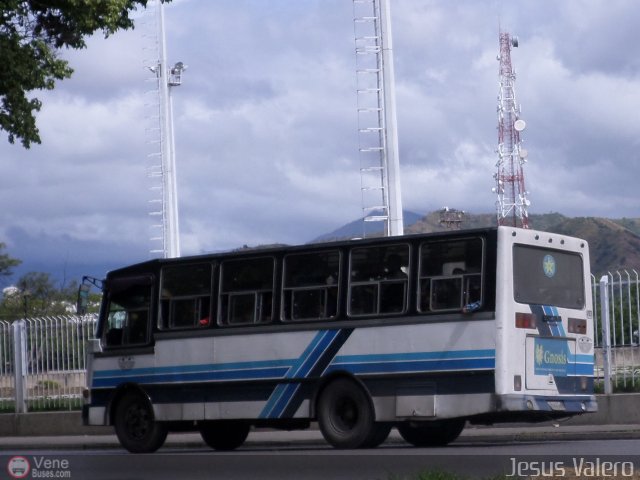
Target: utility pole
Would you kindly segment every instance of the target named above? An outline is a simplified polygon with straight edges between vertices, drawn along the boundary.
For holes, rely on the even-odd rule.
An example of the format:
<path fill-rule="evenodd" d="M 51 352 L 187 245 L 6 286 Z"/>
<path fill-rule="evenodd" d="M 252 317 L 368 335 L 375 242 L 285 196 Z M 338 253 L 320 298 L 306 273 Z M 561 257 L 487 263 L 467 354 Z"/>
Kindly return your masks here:
<path fill-rule="evenodd" d="M 394 72 L 391 28 L 390 5 L 388 0 L 354 0 L 354 27 L 356 47 L 356 61 L 359 145 L 363 218 L 365 222 L 381 221 L 385 223 L 384 233 L 388 236 L 404 234 L 398 147 Z"/>
<path fill-rule="evenodd" d="M 157 49 L 158 59 L 155 65 L 148 68 L 156 75 L 159 113 L 160 148 L 161 166 L 150 174 L 161 178 L 161 196 L 160 203 L 162 209 L 158 212 L 151 212 L 151 215 L 156 215 L 162 218 L 160 227 L 162 231 L 162 250 L 154 250 L 154 252 L 162 253 L 164 258 L 180 257 L 180 244 L 177 183 L 174 123 L 173 121 L 172 88 L 182 85 L 182 74 L 186 67 L 182 62 L 178 62 L 172 67 L 167 67 L 167 60 L 165 32 L 164 1 L 157 0 Z"/>

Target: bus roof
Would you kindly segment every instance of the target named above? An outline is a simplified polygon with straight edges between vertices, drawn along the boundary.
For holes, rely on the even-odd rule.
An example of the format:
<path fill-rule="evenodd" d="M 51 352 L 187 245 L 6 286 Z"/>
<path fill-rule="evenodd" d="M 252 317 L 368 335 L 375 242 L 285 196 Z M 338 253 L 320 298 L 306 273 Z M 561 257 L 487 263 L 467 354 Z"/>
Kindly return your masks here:
<path fill-rule="evenodd" d="M 238 258 L 254 256 L 292 253 L 302 251 L 315 251 L 330 248 L 340 248 L 358 246 L 393 244 L 405 240 L 449 238 L 456 237 L 464 237 L 472 235 L 485 234 L 497 231 L 498 227 L 443 231 L 426 233 L 409 234 L 401 236 L 361 238 L 295 245 L 285 245 L 258 247 L 247 247 L 234 250 L 173 258 L 159 258 L 133 264 L 109 271 L 107 277 L 143 271 L 155 271 L 162 266 L 191 261 L 215 260 L 221 258 Z"/>

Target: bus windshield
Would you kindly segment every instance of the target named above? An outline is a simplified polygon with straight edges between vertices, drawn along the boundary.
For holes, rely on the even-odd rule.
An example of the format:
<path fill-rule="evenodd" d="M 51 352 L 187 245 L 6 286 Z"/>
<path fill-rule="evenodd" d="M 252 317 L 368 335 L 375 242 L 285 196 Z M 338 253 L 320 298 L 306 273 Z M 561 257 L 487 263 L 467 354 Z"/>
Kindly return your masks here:
<path fill-rule="evenodd" d="M 544 305 L 576 309 L 581 309 L 585 306 L 583 261 L 581 255 L 571 252 L 520 245 L 514 245 L 513 256 L 513 262 L 514 300 L 520 303 Z"/>

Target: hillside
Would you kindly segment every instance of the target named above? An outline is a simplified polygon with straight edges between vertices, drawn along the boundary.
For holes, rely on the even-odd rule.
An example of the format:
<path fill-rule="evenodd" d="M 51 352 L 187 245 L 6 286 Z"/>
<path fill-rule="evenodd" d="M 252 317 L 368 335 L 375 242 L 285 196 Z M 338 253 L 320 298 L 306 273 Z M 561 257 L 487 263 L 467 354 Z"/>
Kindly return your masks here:
<path fill-rule="evenodd" d="M 590 246 L 591 268 L 593 274 L 598 276 L 609 271 L 625 268 L 640 268 L 640 219 L 627 219 L 615 220 L 593 217 L 584 217 L 570 218 L 557 213 L 539 215 L 530 215 L 530 224 L 532 228 L 586 239 Z M 408 228 L 406 233 L 413 233 L 442 231 L 443 227 L 439 224 L 439 212 L 432 212 Z M 495 214 L 467 214 L 462 228 L 478 228 L 491 226 L 495 224 Z"/>
<path fill-rule="evenodd" d="M 588 241 L 590 246 L 591 268 L 593 274 L 598 276 L 609 271 L 625 268 L 634 268 L 638 270 L 640 266 L 640 219 L 630 219 L 626 218 L 616 220 L 593 217 L 584 217 L 570 218 L 558 213 L 550 213 L 539 215 L 530 215 L 530 223 L 532 228 L 582 238 Z M 405 228 L 405 233 L 427 233 L 447 230 L 440 223 L 440 213 L 436 211 L 430 213 L 414 222 Z M 487 227 L 495 225 L 495 214 L 471 214 L 467 213 L 462 228 L 466 229 Z M 317 241 L 353 237 L 353 227 L 362 225 L 360 219 L 316 240 Z"/>

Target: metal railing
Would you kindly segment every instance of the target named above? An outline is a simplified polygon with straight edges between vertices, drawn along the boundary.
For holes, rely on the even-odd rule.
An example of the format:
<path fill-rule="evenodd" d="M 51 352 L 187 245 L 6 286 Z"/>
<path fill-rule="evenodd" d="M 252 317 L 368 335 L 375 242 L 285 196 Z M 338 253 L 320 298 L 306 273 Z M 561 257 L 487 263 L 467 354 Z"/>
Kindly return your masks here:
<path fill-rule="evenodd" d="M 87 340 L 93 338 L 97 317 L 92 315 L 84 316 L 61 316 L 19 320 L 11 324 L 4 322 L 0 325 L 0 359 L 4 362 L 0 369 L 0 410 L 21 413 L 28 411 L 53 410 L 71 410 L 80 408 L 82 401 L 82 393 L 86 383 L 86 350 Z"/>
<path fill-rule="evenodd" d="M 13 366 L 14 360 L 14 355 L 12 325 L 8 322 L 4 321 L 0 321 L 0 412 L 15 411 L 15 379 Z"/>
<path fill-rule="evenodd" d="M 599 279 L 592 276 L 593 306 L 595 329 L 596 361 L 595 377 L 604 383 L 605 392 L 609 394 L 614 384 L 617 389 L 634 389 L 640 385 L 640 279 L 637 269 L 608 272 Z"/>

